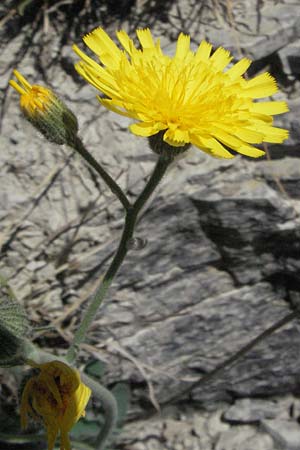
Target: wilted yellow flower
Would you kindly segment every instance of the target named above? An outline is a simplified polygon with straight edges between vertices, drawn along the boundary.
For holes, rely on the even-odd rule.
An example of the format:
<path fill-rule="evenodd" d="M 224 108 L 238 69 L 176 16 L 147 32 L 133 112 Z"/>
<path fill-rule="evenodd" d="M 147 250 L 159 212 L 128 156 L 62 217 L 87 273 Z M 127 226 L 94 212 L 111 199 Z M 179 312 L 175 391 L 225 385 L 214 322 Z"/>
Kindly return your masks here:
<path fill-rule="evenodd" d="M 78 129 L 78 125 L 76 117 L 58 97 L 49 89 L 39 85 L 32 85 L 16 70 L 12 71 L 20 84 L 13 80 L 9 80 L 9 84 L 20 94 L 20 107 L 26 118 L 50 141 L 59 144 L 72 144 L 77 134 Z"/>
<path fill-rule="evenodd" d="M 106 98 L 98 97 L 100 101 L 106 108 L 139 121 L 129 127 L 135 135 L 149 137 L 161 132 L 164 141 L 172 146 L 183 147 L 190 143 L 216 157 L 233 158 L 228 149 L 253 157 L 260 157 L 265 152 L 250 145 L 265 142 L 279 143 L 288 137 L 288 132 L 284 129 L 273 127 L 272 115 L 286 112 L 288 108 L 284 101 L 268 101 L 256 103 L 252 100 L 273 95 L 277 90 L 276 82 L 270 74 L 264 73 L 248 81 L 243 76 L 252 61 L 244 58 L 224 72 L 232 58 L 229 52 L 220 47 L 211 55 L 212 45 L 203 41 L 195 52 L 190 51 L 190 37 L 181 33 L 178 38 L 176 52 L 173 58 L 163 54 L 159 41 L 154 42 L 149 28 L 136 31 L 141 46 L 138 50 L 125 31 L 117 31 L 117 36 L 124 50 L 119 49 L 103 29 L 97 28 L 83 38 L 84 42 L 99 58 L 101 64 L 95 62 L 76 46 L 72 47 L 81 59 L 75 66 L 79 74 L 104 94 Z"/>
<path fill-rule="evenodd" d="M 39 374 L 30 378 L 27 382 L 23 391 L 21 401 L 21 422 L 22 428 L 27 428 L 28 415 L 37 420 L 41 418 L 47 431 L 48 441 L 48 450 L 53 450 L 58 433 L 60 433 L 61 440 L 60 450 L 71 450 L 70 439 L 69 441 L 68 433 L 72 427 L 81 417 L 85 415 L 85 409 L 92 391 L 81 382 L 80 376 L 78 371 L 59 361 L 53 361 L 48 363 L 40 364 L 31 363 L 31 365 L 40 370 Z"/>

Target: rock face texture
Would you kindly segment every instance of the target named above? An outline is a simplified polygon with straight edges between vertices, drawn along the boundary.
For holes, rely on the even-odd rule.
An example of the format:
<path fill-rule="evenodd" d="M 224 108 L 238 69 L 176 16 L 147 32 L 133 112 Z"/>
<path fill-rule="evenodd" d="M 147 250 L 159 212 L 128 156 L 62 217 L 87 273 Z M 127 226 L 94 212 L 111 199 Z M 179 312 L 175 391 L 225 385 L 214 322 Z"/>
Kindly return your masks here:
<path fill-rule="evenodd" d="M 299 89 L 300 1 L 229 1 L 197 2 L 178 0 L 164 3 L 153 24 L 154 11 L 149 11 L 148 2 L 139 1 L 130 9 L 124 26 L 130 29 L 151 25 L 166 50 L 172 52 L 178 31 L 190 32 L 194 45 L 204 38 L 230 49 L 236 58 L 242 53 L 254 60 L 249 75 L 268 69 L 279 82 L 282 92 L 276 97 L 287 99 L 291 112 L 276 119 L 277 125 L 290 129 L 290 138 L 281 146 L 269 146 L 268 157 L 255 160 L 239 157 L 229 161 L 215 160 L 195 149 L 173 164 L 143 213 L 136 234 L 142 248 L 131 249 L 82 347 L 82 359 L 97 358 L 105 363 L 104 383 L 110 386 L 119 381 L 126 381 L 131 388 L 132 401 L 127 423 L 114 448 L 130 450 L 242 450 L 283 448 L 289 450 L 299 448 L 299 419 L 300 327 L 296 319 L 255 347 L 233 366 L 205 385 L 189 389 L 199 379 L 297 306 L 300 301 L 300 136 L 299 132 L 300 94 Z M 51 146 L 20 118 L 16 96 L 8 90 L 2 121 L 0 164 L 0 213 L 1 275 L 5 276 L 26 308 L 34 326 L 51 325 L 50 332 L 35 331 L 32 336 L 43 346 L 63 349 L 71 339 L 87 302 L 103 274 L 118 243 L 123 223 L 123 212 L 111 193 L 83 162 L 67 148 Z M 74 61 L 69 42 L 59 49 L 59 41 L 50 20 L 48 43 L 39 61 L 46 74 L 47 83 L 61 95 L 79 118 L 81 135 L 88 148 L 133 199 L 139 194 L 156 161 L 144 139 L 131 135 L 127 128 L 130 121 L 103 110 L 97 102 L 93 88 L 79 81 L 70 65 Z M 11 67 L 24 43 L 21 34 L 8 42 L 1 55 L 1 87 L 6 89 Z M 18 61 L 18 69 L 33 81 L 43 83 L 37 69 L 37 56 L 34 47 Z M 48 65 L 46 55 L 59 56 L 61 64 Z M 161 415 L 155 414 L 153 405 L 161 404 Z"/>

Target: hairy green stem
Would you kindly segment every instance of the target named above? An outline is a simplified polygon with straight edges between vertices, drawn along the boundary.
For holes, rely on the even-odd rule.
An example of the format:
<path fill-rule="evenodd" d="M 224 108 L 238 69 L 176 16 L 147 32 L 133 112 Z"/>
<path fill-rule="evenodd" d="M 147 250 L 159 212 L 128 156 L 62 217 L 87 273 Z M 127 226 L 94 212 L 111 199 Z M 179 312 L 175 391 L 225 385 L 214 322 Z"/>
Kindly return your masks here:
<path fill-rule="evenodd" d="M 101 177 L 109 187 L 112 192 L 117 196 L 126 211 L 130 208 L 130 203 L 122 190 L 119 186 L 113 179 L 105 170 L 95 159 L 86 149 L 80 138 L 76 137 L 72 146 L 84 159 L 88 162 Z"/>
<path fill-rule="evenodd" d="M 94 395 L 99 398 L 101 402 L 101 406 L 105 413 L 105 422 L 96 440 L 95 445 L 95 450 L 104 450 L 107 444 L 107 440 L 112 434 L 116 426 L 118 417 L 118 408 L 117 403 L 114 396 L 103 386 L 85 374 L 82 374 L 81 378 L 86 385 L 90 387 Z"/>
<path fill-rule="evenodd" d="M 102 302 L 104 297 L 120 267 L 129 249 L 129 243 L 133 236 L 135 226 L 139 213 L 149 198 L 164 175 L 169 165 L 173 159 L 172 157 L 160 156 L 153 172 L 145 187 L 133 205 L 127 208 L 125 222 L 122 235 L 119 246 L 111 263 L 100 285 L 91 301 L 77 330 L 74 336 L 72 344 L 67 353 L 66 357 L 69 362 L 73 362 L 75 360 L 79 345 L 84 340 L 86 332 L 94 319 L 96 313 Z"/>

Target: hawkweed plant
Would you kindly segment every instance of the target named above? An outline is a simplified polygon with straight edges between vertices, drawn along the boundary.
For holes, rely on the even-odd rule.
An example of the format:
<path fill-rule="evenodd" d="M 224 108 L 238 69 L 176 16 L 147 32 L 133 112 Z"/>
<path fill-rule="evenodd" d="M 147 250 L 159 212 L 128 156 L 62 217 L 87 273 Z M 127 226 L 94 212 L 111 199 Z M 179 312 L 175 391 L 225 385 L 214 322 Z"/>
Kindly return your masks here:
<path fill-rule="evenodd" d="M 118 199 L 123 207 L 125 216 L 123 230 L 117 250 L 105 275 L 91 299 L 64 357 L 59 358 L 34 346 L 24 332 L 24 313 L 12 298 L 0 303 L 0 328 L 1 336 L 0 363 L 7 367 L 19 364 L 28 364 L 32 369 L 21 397 L 21 426 L 26 427 L 29 418 L 42 421 L 46 430 L 49 450 L 53 450 L 58 435 L 60 435 L 60 450 L 71 450 L 71 445 L 68 434 L 72 427 L 84 414 L 90 395 L 99 396 L 105 411 L 105 423 L 95 443 L 95 449 L 103 449 L 116 423 L 117 409 L 115 399 L 106 388 L 83 374 L 83 382 L 75 366 L 78 351 L 100 306 L 134 239 L 134 233 L 139 214 L 174 160 L 192 146 L 216 158 L 233 158 L 237 153 L 255 158 L 264 155 L 264 151 L 255 145 L 265 143 L 282 143 L 288 136 L 288 130 L 273 126 L 273 116 L 289 111 L 285 101 L 258 100 L 275 94 L 278 90 L 275 80 L 269 73 L 263 73 L 249 80 L 243 76 L 252 62 L 246 57 L 229 67 L 233 57 L 223 47 L 212 51 L 212 44 L 202 41 L 195 52 L 190 50 L 190 37 L 181 33 L 178 38 L 175 54 L 171 57 L 164 54 L 158 41 L 154 40 L 149 29 L 136 30 L 139 46 L 123 31 L 118 31 L 116 35 L 122 48 L 118 47 L 102 28 L 97 28 L 83 38 L 84 42 L 96 56 L 96 60 L 88 56 L 74 44 L 73 49 L 80 59 L 75 65 L 77 72 L 99 92 L 99 106 L 133 119 L 129 129 L 135 135 L 145 137 L 150 149 L 157 154 L 157 162 L 143 189 L 135 201 L 131 202 L 126 194 L 117 183 L 88 151 L 78 135 L 78 124 L 75 116 L 62 101 L 48 88 L 31 84 L 17 70 L 13 71 L 17 81 L 11 79 L 10 84 L 20 95 L 20 107 L 25 117 L 50 141 L 59 145 L 66 144 L 80 154 L 99 175 Z M 2 326 L 1 317 L 11 317 L 13 313 L 18 327 Z M 217 370 L 224 369 L 230 360 Z"/>

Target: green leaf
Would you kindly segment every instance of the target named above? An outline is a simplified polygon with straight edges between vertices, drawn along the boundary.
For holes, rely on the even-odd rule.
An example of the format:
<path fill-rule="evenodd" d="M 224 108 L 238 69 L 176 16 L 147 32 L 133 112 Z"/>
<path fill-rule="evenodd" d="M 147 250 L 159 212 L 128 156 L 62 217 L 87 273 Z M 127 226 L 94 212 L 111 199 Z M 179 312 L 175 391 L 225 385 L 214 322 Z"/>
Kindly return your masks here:
<path fill-rule="evenodd" d="M 98 421 L 94 420 L 89 420 L 82 418 L 81 420 L 76 423 L 76 424 L 72 429 L 71 433 L 72 439 L 74 439 L 80 441 L 84 441 L 93 442 L 98 434 L 99 434 L 101 427 Z"/>
<path fill-rule="evenodd" d="M 129 385 L 123 382 L 119 382 L 121 383 L 116 384 L 112 390 L 112 394 L 113 394 L 117 402 L 118 408 L 118 426 L 119 426 L 124 422 L 130 403 L 130 390 Z"/>
<path fill-rule="evenodd" d="M 99 360 L 92 360 L 91 362 L 87 363 L 87 365 L 85 367 L 84 372 L 88 375 L 97 379 L 101 379 L 105 371 L 106 364 L 103 361 Z"/>

